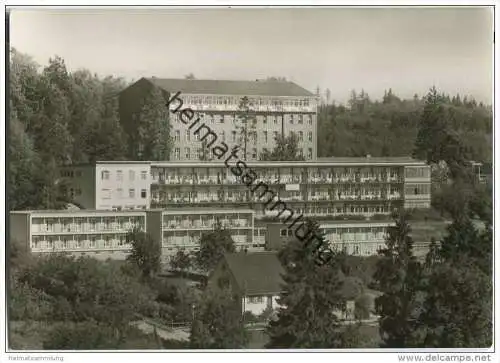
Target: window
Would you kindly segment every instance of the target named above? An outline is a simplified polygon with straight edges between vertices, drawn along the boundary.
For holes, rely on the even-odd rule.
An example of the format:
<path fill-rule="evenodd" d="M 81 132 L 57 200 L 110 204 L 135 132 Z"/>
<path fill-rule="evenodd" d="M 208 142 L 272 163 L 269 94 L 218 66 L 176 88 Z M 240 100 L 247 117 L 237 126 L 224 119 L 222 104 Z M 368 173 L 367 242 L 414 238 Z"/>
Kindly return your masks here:
<path fill-rule="evenodd" d="M 254 148 L 252 150 L 252 157 L 253 159 L 257 159 L 257 150 L 258 149 Z"/>
<path fill-rule="evenodd" d="M 190 159 L 190 148 L 185 148 L 185 157 L 186 159 Z"/>
<path fill-rule="evenodd" d="M 290 124 L 293 124 L 293 115 L 290 115 Z"/>
<path fill-rule="evenodd" d="M 102 180 L 109 180 L 110 174 L 110 172 L 105 170 L 101 172 L 101 176 Z"/>
<path fill-rule="evenodd" d="M 102 189 L 102 198 L 105 199 L 111 199 L 111 190 L 109 189 Z"/>
<path fill-rule="evenodd" d="M 142 199 L 146 199 L 147 197 L 147 193 L 146 189 L 141 189 L 141 197 Z"/>
<path fill-rule="evenodd" d="M 299 136 L 299 141 L 303 141 L 303 132 L 301 131 L 298 132 Z"/>
<path fill-rule="evenodd" d="M 312 148 L 308 148 L 308 159 L 312 159 Z"/>
<path fill-rule="evenodd" d="M 220 124 L 224 123 L 224 119 L 223 115 L 219 116 L 220 118 L 219 119 L 219 123 L 222 123 Z"/>
<path fill-rule="evenodd" d="M 135 177 L 135 171 L 131 170 L 129 172 L 129 179 L 130 181 L 134 181 Z"/>
<path fill-rule="evenodd" d="M 236 142 L 236 131 L 232 131 L 232 142 Z"/>
<path fill-rule="evenodd" d="M 117 181 L 122 181 L 123 179 L 123 174 L 122 170 L 117 170 L 116 175 L 117 179 L 116 177 Z"/>
<path fill-rule="evenodd" d="M 203 152 L 201 148 L 198 148 L 197 151 L 198 158 L 201 159 L 203 155 Z"/>
<path fill-rule="evenodd" d="M 266 131 L 263 132 L 264 138 L 264 142 L 267 143 L 268 141 L 268 132 Z"/>
<path fill-rule="evenodd" d="M 223 142 L 224 141 L 225 143 L 225 133 L 223 130 L 220 134 L 220 136 Z"/>
<path fill-rule="evenodd" d="M 186 130 L 186 141 L 190 141 L 190 131 L 188 130 Z"/>
<path fill-rule="evenodd" d="M 141 171 L 141 179 L 143 180 L 147 180 L 147 171 Z"/>
<path fill-rule="evenodd" d="M 299 115 L 298 123 L 301 124 L 303 124 L 303 115 Z"/>
<path fill-rule="evenodd" d="M 310 130 L 308 133 L 308 140 L 311 141 L 312 141 L 312 133 Z"/>
<path fill-rule="evenodd" d="M 248 297 L 248 303 L 251 304 L 255 304 L 262 303 L 264 302 L 264 298 L 261 296 L 255 296 L 253 297 Z"/>
<path fill-rule="evenodd" d="M 175 148 L 174 153 L 174 158 L 178 160 L 179 158 L 180 160 L 180 148 Z"/>
<path fill-rule="evenodd" d="M 275 131 L 274 130 L 273 135 L 274 140 L 276 140 L 278 137 L 278 133 L 279 132 Z"/>
<path fill-rule="evenodd" d="M 180 132 L 179 130 L 175 130 L 174 140 L 176 141 L 180 141 Z"/>
<path fill-rule="evenodd" d="M 265 115 L 263 118 L 263 124 L 267 124 L 267 119 Z M 269 115 L 268 117 L 270 117 Z"/>
<path fill-rule="evenodd" d="M 275 115 L 273 118 L 274 125 L 275 124 L 279 123 L 278 122 L 277 118 L 276 117 Z"/>
<path fill-rule="evenodd" d="M 135 189 L 129 189 L 129 198 L 135 198 Z"/>
<path fill-rule="evenodd" d="M 313 116 L 309 115 L 308 122 L 309 125 L 312 125 L 312 117 Z"/>
<path fill-rule="evenodd" d="M 119 199 L 123 198 L 123 189 L 119 188 L 118 190 L 117 188 L 117 198 L 119 198 Z"/>
<path fill-rule="evenodd" d="M 286 237 L 287 235 L 287 229 L 281 229 L 280 233 L 281 237 Z"/>

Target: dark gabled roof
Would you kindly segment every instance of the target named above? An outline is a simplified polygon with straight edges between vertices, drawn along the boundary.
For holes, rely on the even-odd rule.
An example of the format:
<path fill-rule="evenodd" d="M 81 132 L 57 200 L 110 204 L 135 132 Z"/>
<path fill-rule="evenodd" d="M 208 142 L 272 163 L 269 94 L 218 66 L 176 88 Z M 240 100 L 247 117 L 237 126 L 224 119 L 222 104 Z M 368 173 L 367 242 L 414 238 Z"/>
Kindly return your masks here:
<path fill-rule="evenodd" d="M 226 254 L 224 257 L 230 271 L 233 275 L 240 289 L 247 295 L 272 294 L 279 294 L 282 290 L 282 283 L 283 285 L 282 275 L 284 271 L 278 258 L 276 252 L 263 252 L 249 253 L 239 252 L 241 253 Z"/>
<path fill-rule="evenodd" d="M 166 79 L 153 77 L 145 79 L 168 92 L 176 92 L 196 94 L 204 94 L 262 96 L 281 96 L 314 97 L 312 93 L 292 82 L 284 81 L 247 81 L 225 80 L 200 80 L 196 79 L 192 80 L 184 79 Z"/>

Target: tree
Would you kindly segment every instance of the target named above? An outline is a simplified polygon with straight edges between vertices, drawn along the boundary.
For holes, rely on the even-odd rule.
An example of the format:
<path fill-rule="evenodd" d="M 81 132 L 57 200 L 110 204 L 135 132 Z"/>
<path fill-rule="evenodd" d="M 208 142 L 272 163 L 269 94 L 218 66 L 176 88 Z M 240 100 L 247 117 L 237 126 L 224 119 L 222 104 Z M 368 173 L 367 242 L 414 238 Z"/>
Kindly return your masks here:
<path fill-rule="evenodd" d="M 284 282 L 283 289 L 278 302 L 280 306 L 276 320 L 270 322 L 268 329 L 270 339 L 267 348 L 335 348 L 341 346 L 342 336 L 339 331 L 339 324 L 338 319 L 334 312 L 340 310 L 344 303 L 341 293 L 342 284 L 339 278 L 340 268 L 337 264 L 335 259 L 330 259 L 329 262 L 321 265 L 317 264 L 317 255 L 313 252 L 314 248 L 305 240 L 296 239 L 289 242 L 279 253 L 279 257 L 285 271 L 283 278 Z M 317 223 L 308 220 L 307 224 L 308 230 L 320 236 Z"/>
<path fill-rule="evenodd" d="M 124 274 L 119 265 L 108 262 L 102 262 L 88 257 L 76 259 L 65 255 L 51 255 L 45 258 L 40 258 L 37 263 L 25 270 L 19 277 L 19 283 L 46 296 L 51 305 L 51 311 L 47 321 L 72 321 L 77 322 L 94 321 L 110 325 L 119 335 L 124 327 L 134 320 L 137 313 L 154 317 L 156 305 L 152 303 L 154 295 L 147 287 L 140 283 L 136 277 Z"/>
<path fill-rule="evenodd" d="M 191 348 L 198 349 L 243 349 L 248 341 L 248 337 L 244 327 L 241 312 L 241 300 L 228 290 L 207 290 L 196 311 L 196 316 L 192 325 L 190 340 Z"/>
<path fill-rule="evenodd" d="M 200 240 L 200 249 L 195 257 L 197 266 L 203 270 L 208 272 L 213 270 L 222 258 L 225 253 L 231 253 L 235 252 L 235 246 L 229 230 L 223 228 L 221 224 L 218 221 L 213 231 L 203 234 Z"/>
<path fill-rule="evenodd" d="M 265 161 L 301 161 L 305 160 L 303 156 L 300 152 L 299 142 L 298 137 L 294 134 L 289 135 L 291 136 L 285 137 L 279 134 L 275 139 L 276 144 L 274 149 L 270 152 L 267 150 L 261 153 L 260 160 Z"/>
<path fill-rule="evenodd" d="M 143 100 L 143 104 L 140 112 L 136 117 L 138 124 L 138 134 L 131 136 L 138 148 L 138 155 L 134 155 L 142 160 L 169 160 L 172 143 L 170 133 L 169 114 L 168 110 L 165 106 L 165 99 L 160 89 L 154 87 L 150 94 Z"/>
<path fill-rule="evenodd" d="M 144 232 L 137 228 L 135 228 L 127 234 L 127 242 L 132 244 L 132 249 L 130 254 L 126 259 L 136 264 L 141 271 L 144 277 L 148 278 L 160 271 L 161 265 L 161 244 L 150 235 L 148 233 Z"/>
<path fill-rule="evenodd" d="M 248 145 L 250 141 L 250 137 L 255 130 L 256 124 L 256 116 L 254 110 L 252 109 L 253 105 L 250 99 L 245 95 L 240 101 L 237 113 L 238 124 L 237 125 L 237 132 L 239 136 L 239 141 L 240 145 L 243 144 L 243 160 L 247 160 Z"/>
<path fill-rule="evenodd" d="M 196 78 L 193 73 L 189 73 L 189 74 L 184 76 L 185 79 L 188 80 L 195 80 Z"/>
<path fill-rule="evenodd" d="M 171 265 L 175 270 L 179 270 L 183 274 L 191 267 L 192 263 L 192 259 L 190 255 L 183 250 L 179 250 L 176 254 L 172 259 L 171 261 Z"/>
<path fill-rule="evenodd" d="M 454 220 L 452 224 L 448 227 L 448 235 L 443 238 L 439 252 L 439 257 L 445 261 L 449 261 L 453 263 L 458 263 L 465 255 L 470 262 L 475 264 L 482 269 L 484 273 L 489 274 L 492 267 L 492 251 L 493 247 L 492 240 L 492 231 L 488 227 L 481 235 L 477 230 L 470 219 L 466 215 Z"/>
<path fill-rule="evenodd" d="M 50 332 L 43 342 L 43 348 L 50 350 L 88 350 L 111 349 L 119 349 L 122 342 L 120 338 L 116 337 L 112 328 L 104 324 L 100 324 L 95 322 L 89 321 L 90 322 L 72 323 L 64 323 L 56 325 Z"/>
<path fill-rule="evenodd" d="M 426 333 L 422 346 L 434 348 L 465 348 L 490 347 L 492 343 L 492 289 L 491 278 L 485 274 L 464 256 L 457 263 L 445 262 L 435 266 L 427 284 L 426 298 L 420 320 L 421 324 L 424 328 Z"/>
<path fill-rule="evenodd" d="M 394 216 L 396 225 L 388 228 L 388 235 L 385 248 L 380 250 L 379 255 L 383 257 L 379 262 L 374 276 L 382 295 L 375 300 L 376 313 L 380 316 L 379 323 L 380 334 L 383 341 L 383 347 L 392 348 L 401 348 L 418 346 L 420 338 L 416 329 L 419 311 L 419 291 L 421 284 L 421 267 L 413 253 L 413 241 L 410 235 L 411 230 L 407 220 L 407 216 L 405 212 Z"/>

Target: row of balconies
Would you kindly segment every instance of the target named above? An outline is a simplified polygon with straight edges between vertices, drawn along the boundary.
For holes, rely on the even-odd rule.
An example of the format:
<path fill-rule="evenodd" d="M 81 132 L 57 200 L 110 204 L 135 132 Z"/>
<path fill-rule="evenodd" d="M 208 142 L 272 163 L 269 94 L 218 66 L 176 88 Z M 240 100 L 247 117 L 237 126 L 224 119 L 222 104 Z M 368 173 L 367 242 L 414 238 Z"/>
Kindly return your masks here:
<path fill-rule="evenodd" d="M 398 192 L 393 194 L 388 194 L 384 197 L 379 195 L 342 195 L 340 196 L 333 194 L 333 197 L 322 195 L 309 195 L 306 200 L 300 196 L 286 196 L 282 197 L 276 196 L 275 200 L 301 202 L 305 202 L 309 201 L 313 202 L 320 201 L 375 201 L 398 200 L 402 198 Z M 152 203 L 163 203 L 167 201 L 170 203 L 217 203 L 221 202 L 230 203 L 238 203 L 253 202 L 258 203 L 270 198 L 266 195 L 261 198 L 259 196 L 253 195 L 247 199 L 246 196 L 240 196 L 231 198 L 215 195 L 211 196 L 199 197 L 198 198 L 194 197 L 190 198 L 189 196 L 177 197 L 173 197 L 169 198 L 167 195 L 163 200 L 157 197 L 152 197 Z"/>
<path fill-rule="evenodd" d="M 106 232 L 120 232 L 125 233 L 136 227 L 144 229 L 144 224 L 137 224 L 127 223 L 122 225 L 116 224 L 87 224 L 79 225 L 75 224 L 69 225 L 60 225 L 56 224 L 52 225 L 48 224 L 42 225 L 32 224 L 32 234 L 41 233 L 59 233 L 63 234 L 72 233 L 83 233 Z"/>
<path fill-rule="evenodd" d="M 315 113 L 317 109 L 313 106 L 287 106 L 257 105 L 253 105 L 252 110 L 256 112 L 282 112 L 293 113 L 298 112 Z M 227 104 L 223 105 L 217 104 L 189 104 L 183 107 L 190 107 L 194 111 L 229 111 L 238 112 L 239 108 L 239 104 Z"/>
<path fill-rule="evenodd" d="M 107 240 L 109 241 L 101 240 L 96 240 L 94 241 L 86 240 L 81 241 L 69 240 L 64 241 L 60 240 L 37 240 L 32 241 L 31 246 L 32 250 L 52 250 L 85 249 L 128 249 L 132 246 L 114 238 L 113 240 Z"/>
<path fill-rule="evenodd" d="M 189 221 L 184 220 L 184 221 L 169 220 L 164 222 L 165 228 L 170 229 L 180 229 L 195 228 L 199 228 L 203 229 L 212 228 L 216 226 L 217 221 L 213 220 L 203 221 L 203 222 L 199 220 Z M 234 228 L 251 226 L 251 221 L 243 219 L 238 220 L 231 221 L 223 220 L 220 221 L 221 225 L 226 228 Z"/>
<path fill-rule="evenodd" d="M 184 245 L 199 246 L 199 242 L 200 236 L 167 236 L 163 238 L 162 246 L 166 247 L 174 245 Z M 252 239 L 250 236 L 242 235 L 231 235 L 233 241 L 238 244 L 245 243 L 252 243 Z"/>
<path fill-rule="evenodd" d="M 334 178 L 312 178 L 306 179 L 299 177 L 283 177 L 279 178 L 276 176 L 258 176 L 258 180 L 270 184 L 321 184 L 334 183 L 338 184 L 343 183 L 395 183 L 404 181 L 403 177 L 389 177 L 384 179 L 376 177 L 372 178 L 342 177 Z M 175 185 L 218 185 L 220 184 L 225 185 L 242 184 L 241 180 L 234 178 L 218 178 L 214 177 L 204 178 L 199 178 L 195 175 L 179 177 L 170 176 L 170 178 L 165 178 L 161 176 L 158 178 L 153 178 L 154 181 L 158 180 L 158 184 Z"/>

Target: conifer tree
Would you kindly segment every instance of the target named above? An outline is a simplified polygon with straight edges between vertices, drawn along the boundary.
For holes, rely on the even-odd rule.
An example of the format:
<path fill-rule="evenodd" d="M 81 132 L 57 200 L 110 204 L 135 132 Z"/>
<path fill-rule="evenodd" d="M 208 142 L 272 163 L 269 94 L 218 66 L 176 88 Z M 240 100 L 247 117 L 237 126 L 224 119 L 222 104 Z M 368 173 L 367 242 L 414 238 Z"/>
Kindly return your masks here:
<path fill-rule="evenodd" d="M 380 250 L 379 254 L 382 258 L 378 263 L 374 278 L 378 283 L 379 288 L 383 294 L 376 299 L 376 312 L 380 316 L 379 325 L 380 334 L 383 342 L 381 347 L 390 348 L 401 348 L 418 346 L 420 339 L 416 330 L 418 315 L 420 311 L 419 303 L 420 297 L 419 290 L 421 286 L 421 267 L 413 253 L 413 241 L 410 235 L 411 230 L 407 220 L 407 214 L 403 212 L 399 216 L 395 215 L 395 226 L 389 227 L 386 247 Z"/>
<path fill-rule="evenodd" d="M 344 303 L 341 292 L 340 268 L 337 264 L 336 259 L 331 259 L 328 263 L 318 264 L 314 247 L 305 240 L 296 239 L 289 242 L 279 254 L 280 259 L 285 271 L 283 278 L 284 282 L 283 290 L 279 299 L 280 308 L 277 315 L 277 320 L 270 323 L 268 330 L 270 341 L 266 347 L 271 348 L 334 348 L 342 346 L 342 336 L 339 330 L 339 321 L 334 311 L 339 311 Z M 307 229 L 324 238 L 319 232 L 317 223 L 308 221 Z"/>

